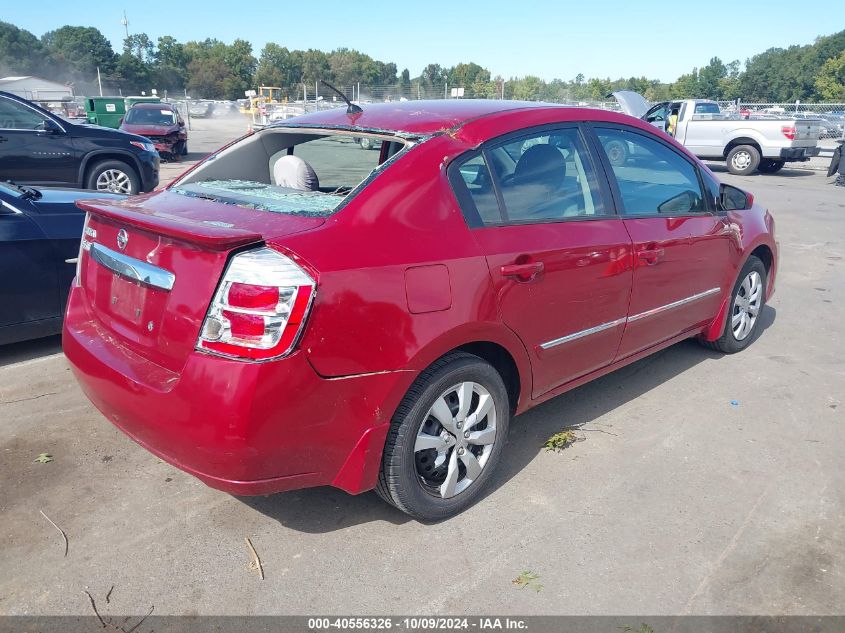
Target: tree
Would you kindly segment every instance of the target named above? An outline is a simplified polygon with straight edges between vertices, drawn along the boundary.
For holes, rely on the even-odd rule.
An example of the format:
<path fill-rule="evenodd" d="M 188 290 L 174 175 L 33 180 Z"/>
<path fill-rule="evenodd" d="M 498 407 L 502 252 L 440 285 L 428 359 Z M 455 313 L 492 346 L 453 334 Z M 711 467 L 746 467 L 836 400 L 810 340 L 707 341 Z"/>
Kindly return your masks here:
<path fill-rule="evenodd" d="M 448 71 L 448 81 L 450 86 L 458 88 L 462 86 L 465 90 L 465 97 L 475 96 L 472 94 L 473 86 L 478 83 L 483 85 L 490 82 L 491 75 L 488 70 L 473 62 L 467 63 L 459 63 Z"/>
<path fill-rule="evenodd" d="M 0 21 L 0 74 L 26 75 L 39 74 L 49 65 L 45 63 L 44 57 L 45 53 L 41 42 L 30 32 L 8 23 Z"/>
<path fill-rule="evenodd" d="M 252 53 L 252 46 L 248 41 L 237 39 L 229 46 L 224 45 L 223 60 L 229 70 L 229 75 L 224 81 L 224 93 L 227 99 L 242 98 L 245 91 L 251 89 L 254 75 L 256 71 L 256 60 Z"/>
<path fill-rule="evenodd" d="M 142 62 L 150 65 L 154 59 L 154 45 L 147 35 L 143 33 L 129 35 L 124 41 L 124 51 L 133 54 Z"/>
<path fill-rule="evenodd" d="M 420 76 L 420 82 L 423 88 L 426 89 L 438 88 L 442 87 L 447 78 L 447 72 L 438 64 L 428 64 L 423 70 Z"/>
<path fill-rule="evenodd" d="M 821 68 L 815 80 L 815 86 L 818 93 L 821 98 L 828 101 L 836 101 L 840 102 L 845 101 L 845 50 L 837 57 L 831 58 L 826 61 Z"/>
<path fill-rule="evenodd" d="M 224 82 L 232 75 L 220 60 L 207 56 L 192 59 L 188 66 L 188 82 L 187 87 L 192 98 L 222 99 L 226 93 L 226 86 Z"/>
<path fill-rule="evenodd" d="M 63 70 L 77 78 L 91 80 L 96 76 L 98 67 L 103 74 L 110 75 L 114 69 L 116 61 L 116 56 L 110 43 L 97 28 L 90 27 L 65 26 L 42 35 L 42 43 L 53 59 L 62 69 L 54 69 L 54 76 L 58 74 Z"/>
<path fill-rule="evenodd" d="M 539 100 L 542 89 L 543 91 L 544 83 L 539 77 L 533 76 L 527 76 L 519 79 L 511 79 L 512 87 L 512 94 L 514 99 L 526 101 L 534 101 Z"/>
<path fill-rule="evenodd" d="M 119 56 L 111 79 L 117 83 L 123 94 L 138 94 L 142 92 L 149 93 L 151 88 L 154 87 L 151 83 L 151 67 L 145 63 L 135 55 L 127 50 Z"/>
<path fill-rule="evenodd" d="M 401 95 L 406 96 L 410 94 L 411 90 L 411 82 L 409 69 L 406 68 L 402 71 L 397 87 Z"/>

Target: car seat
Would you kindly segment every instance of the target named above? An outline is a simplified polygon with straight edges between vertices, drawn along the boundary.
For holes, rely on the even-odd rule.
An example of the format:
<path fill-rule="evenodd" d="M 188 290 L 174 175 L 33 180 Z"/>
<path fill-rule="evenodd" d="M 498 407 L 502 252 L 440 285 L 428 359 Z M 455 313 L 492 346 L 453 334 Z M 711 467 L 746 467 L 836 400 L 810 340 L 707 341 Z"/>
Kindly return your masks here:
<path fill-rule="evenodd" d="M 284 155 L 277 160 L 273 167 L 273 180 L 275 185 L 282 187 L 304 191 L 317 191 L 319 188 L 319 180 L 314 170 L 309 164 L 299 157 L 292 155 Z"/>

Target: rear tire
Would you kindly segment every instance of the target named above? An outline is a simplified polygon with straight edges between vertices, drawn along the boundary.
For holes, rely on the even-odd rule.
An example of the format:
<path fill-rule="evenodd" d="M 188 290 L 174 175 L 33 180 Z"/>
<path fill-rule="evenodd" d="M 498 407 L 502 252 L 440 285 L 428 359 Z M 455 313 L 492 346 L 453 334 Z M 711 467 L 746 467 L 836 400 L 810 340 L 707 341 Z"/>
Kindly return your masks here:
<path fill-rule="evenodd" d="M 761 159 L 758 169 L 760 173 L 768 174 L 772 174 L 777 172 L 781 170 L 785 165 L 785 161 L 780 161 L 769 159 Z"/>
<path fill-rule="evenodd" d="M 361 148 L 365 150 L 369 150 L 373 148 L 374 144 L 372 139 L 363 137 L 359 141 Z"/>
<path fill-rule="evenodd" d="M 748 175 L 757 170 L 760 163 L 761 157 L 760 153 L 754 146 L 748 145 L 738 145 L 730 150 L 726 157 L 727 167 L 729 172 L 736 175 Z"/>
<path fill-rule="evenodd" d="M 738 352 L 746 348 L 754 338 L 759 326 L 759 317 L 764 308 L 767 283 L 766 268 L 760 259 L 752 255 L 748 259 L 742 269 L 733 288 L 722 335 L 715 341 L 700 341 L 706 346 L 721 352 L 729 354 Z"/>
<path fill-rule="evenodd" d="M 421 374 L 409 390 L 393 417 L 383 453 L 382 465 L 376 491 L 384 500 L 413 517 L 425 521 L 438 521 L 456 515 L 474 503 L 484 491 L 492 477 L 507 439 L 510 411 L 507 391 L 500 375 L 489 363 L 474 355 L 457 352 L 444 356 Z"/>
<path fill-rule="evenodd" d="M 89 169 L 86 181 L 86 188 L 98 191 L 134 195 L 140 193 L 141 181 L 135 169 L 125 162 L 118 160 L 105 160 L 95 164 Z"/>

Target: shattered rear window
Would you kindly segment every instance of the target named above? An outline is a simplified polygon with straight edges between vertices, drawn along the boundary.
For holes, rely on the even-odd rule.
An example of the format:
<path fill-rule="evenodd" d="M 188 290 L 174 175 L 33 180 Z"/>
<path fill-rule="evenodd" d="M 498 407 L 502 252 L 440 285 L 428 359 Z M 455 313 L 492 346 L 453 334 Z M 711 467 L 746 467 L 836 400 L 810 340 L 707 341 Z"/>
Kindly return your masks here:
<path fill-rule="evenodd" d="M 176 193 L 187 196 L 200 198 L 241 207 L 279 213 L 312 217 L 324 217 L 330 215 L 344 200 L 344 195 L 314 191 L 304 191 L 271 185 L 259 182 L 242 180 L 209 180 L 176 186 L 170 190 Z"/>

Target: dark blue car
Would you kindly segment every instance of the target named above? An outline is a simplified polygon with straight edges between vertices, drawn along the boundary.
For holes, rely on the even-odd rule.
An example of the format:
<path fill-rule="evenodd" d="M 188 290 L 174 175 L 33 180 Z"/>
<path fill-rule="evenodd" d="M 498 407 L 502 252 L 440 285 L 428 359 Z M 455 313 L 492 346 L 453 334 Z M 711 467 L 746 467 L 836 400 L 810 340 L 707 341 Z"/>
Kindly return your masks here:
<path fill-rule="evenodd" d="M 75 263 L 78 253 L 85 215 L 75 204 L 76 200 L 94 198 L 123 198 L 123 196 L 91 191 L 29 187 L 0 182 L 0 345 L 59 333 L 70 285 L 75 274 Z"/>

